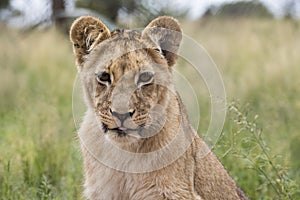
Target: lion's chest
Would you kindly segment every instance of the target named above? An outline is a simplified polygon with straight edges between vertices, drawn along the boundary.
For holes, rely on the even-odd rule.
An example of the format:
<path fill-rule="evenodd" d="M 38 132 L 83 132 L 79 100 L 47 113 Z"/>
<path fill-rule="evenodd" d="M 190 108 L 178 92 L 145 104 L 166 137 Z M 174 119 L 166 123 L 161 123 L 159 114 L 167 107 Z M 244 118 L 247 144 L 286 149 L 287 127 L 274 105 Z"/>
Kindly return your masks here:
<path fill-rule="evenodd" d="M 194 191 L 193 184 L 191 177 L 192 175 L 185 176 L 186 169 L 176 170 L 176 175 L 172 170 L 164 169 L 149 173 L 134 174 L 130 173 L 122 172 L 109 168 L 98 162 L 90 162 L 91 160 L 85 159 L 85 168 L 90 169 L 85 171 L 85 194 L 90 200 L 101 199 L 128 199 L 132 200 L 149 199 L 196 199 L 196 195 Z"/>

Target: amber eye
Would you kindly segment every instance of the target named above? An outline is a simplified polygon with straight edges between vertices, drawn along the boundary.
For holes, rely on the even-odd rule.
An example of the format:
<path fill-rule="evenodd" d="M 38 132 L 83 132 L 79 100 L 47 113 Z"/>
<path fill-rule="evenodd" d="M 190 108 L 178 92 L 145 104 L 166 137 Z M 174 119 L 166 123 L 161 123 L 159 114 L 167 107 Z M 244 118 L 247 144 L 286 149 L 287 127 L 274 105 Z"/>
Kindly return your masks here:
<path fill-rule="evenodd" d="M 138 81 L 138 83 L 147 83 L 151 81 L 153 77 L 153 73 L 151 72 L 144 72 L 140 74 Z"/>
<path fill-rule="evenodd" d="M 101 72 L 97 74 L 97 81 L 100 82 L 106 82 L 111 83 L 110 74 L 106 72 Z"/>

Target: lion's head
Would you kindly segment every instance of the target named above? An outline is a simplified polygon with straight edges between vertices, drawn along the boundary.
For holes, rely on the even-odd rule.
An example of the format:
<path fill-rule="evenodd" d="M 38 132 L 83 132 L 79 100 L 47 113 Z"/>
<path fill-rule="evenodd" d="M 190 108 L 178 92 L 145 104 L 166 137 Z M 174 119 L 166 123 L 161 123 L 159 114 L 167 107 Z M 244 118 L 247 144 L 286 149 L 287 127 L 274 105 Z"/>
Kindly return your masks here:
<path fill-rule="evenodd" d="M 116 30 L 111 32 L 100 20 L 93 17 L 82 17 L 76 20 L 71 27 L 70 36 L 73 46 L 79 72 L 84 90 L 88 108 L 94 110 L 100 125 L 104 132 L 109 138 L 120 141 L 133 136 L 137 139 L 145 138 L 151 136 L 159 131 L 167 120 L 166 115 L 170 106 L 170 100 L 174 94 L 172 79 L 172 67 L 175 63 L 177 58 L 176 54 L 182 38 L 181 29 L 177 21 L 173 18 L 164 16 L 154 20 L 143 30 Z"/>

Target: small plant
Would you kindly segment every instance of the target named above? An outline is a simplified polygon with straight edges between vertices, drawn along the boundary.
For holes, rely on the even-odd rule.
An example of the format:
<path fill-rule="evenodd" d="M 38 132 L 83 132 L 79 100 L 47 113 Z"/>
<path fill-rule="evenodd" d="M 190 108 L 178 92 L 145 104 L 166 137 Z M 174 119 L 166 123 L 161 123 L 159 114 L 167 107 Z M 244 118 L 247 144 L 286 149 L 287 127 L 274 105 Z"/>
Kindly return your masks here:
<path fill-rule="evenodd" d="M 40 184 L 38 190 L 38 195 L 39 199 L 44 200 L 48 200 L 53 199 L 53 188 L 50 182 L 46 176 L 44 175 L 42 175 Z"/>
<path fill-rule="evenodd" d="M 280 164 L 277 160 L 281 157 L 278 155 L 272 155 L 271 151 L 263 137 L 263 129 L 258 126 L 259 115 L 252 115 L 247 104 L 244 108 L 234 101 L 228 105 L 229 116 L 231 125 L 230 126 L 231 138 L 225 138 L 224 134 L 221 139 L 221 140 L 225 139 L 225 143 L 221 144 L 229 147 L 223 157 L 229 156 L 230 155 L 239 159 L 244 162 L 248 169 L 252 169 L 255 170 L 259 184 L 255 191 L 248 191 L 251 198 L 256 193 L 260 193 L 260 197 L 256 196 L 255 199 L 259 198 L 264 199 L 287 199 L 291 200 L 296 198 L 298 187 L 295 181 L 288 176 L 288 169 Z"/>
<path fill-rule="evenodd" d="M 6 174 L 4 176 L 0 176 L 0 196 L 5 196 L 10 195 L 11 187 L 9 178 L 10 178 L 11 163 L 10 160 L 6 162 L 3 161 L 3 166 L 0 167 L 3 167 L 3 171 L 2 172 Z"/>

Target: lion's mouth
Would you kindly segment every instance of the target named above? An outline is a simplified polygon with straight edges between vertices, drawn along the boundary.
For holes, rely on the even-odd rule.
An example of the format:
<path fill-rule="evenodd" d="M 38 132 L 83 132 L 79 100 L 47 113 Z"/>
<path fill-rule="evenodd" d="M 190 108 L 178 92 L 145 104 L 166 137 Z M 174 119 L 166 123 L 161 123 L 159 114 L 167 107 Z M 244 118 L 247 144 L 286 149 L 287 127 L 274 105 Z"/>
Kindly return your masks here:
<path fill-rule="evenodd" d="M 106 132 L 111 131 L 116 132 L 119 137 L 124 137 L 128 135 L 130 135 L 131 132 L 137 132 L 139 135 L 139 133 L 143 126 L 139 126 L 138 128 L 134 129 L 129 128 L 125 127 L 121 127 L 109 128 L 108 127 L 106 124 L 102 123 L 102 128 L 103 126 L 104 133 L 108 133 Z"/>

